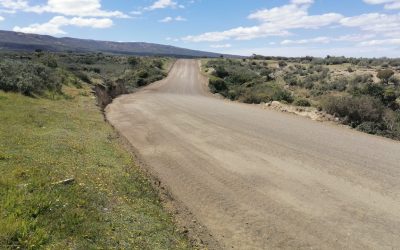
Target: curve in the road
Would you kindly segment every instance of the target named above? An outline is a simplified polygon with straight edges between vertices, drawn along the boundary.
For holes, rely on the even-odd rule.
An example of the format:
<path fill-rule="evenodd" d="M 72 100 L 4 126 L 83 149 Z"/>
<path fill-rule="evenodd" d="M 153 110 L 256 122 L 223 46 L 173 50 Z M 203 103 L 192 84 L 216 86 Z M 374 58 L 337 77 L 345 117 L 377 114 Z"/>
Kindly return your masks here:
<path fill-rule="evenodd" d="M 206 226 L 224 248 L 251 249 L 400 249 L 400 143 L 340 127 L 274 111 L 263 110 L 253 106 L 216 99 L 207 94 L 204 76 L 200 75 L 198 61 L 192 60 L 178 60 L 167 78 L 149 86 L 136 93 L 117 98 L 106 110 L 107 118 L 130 142 L 144 161 L 167 186 L 174 196 L 186 205 L 199 221 Z"/>

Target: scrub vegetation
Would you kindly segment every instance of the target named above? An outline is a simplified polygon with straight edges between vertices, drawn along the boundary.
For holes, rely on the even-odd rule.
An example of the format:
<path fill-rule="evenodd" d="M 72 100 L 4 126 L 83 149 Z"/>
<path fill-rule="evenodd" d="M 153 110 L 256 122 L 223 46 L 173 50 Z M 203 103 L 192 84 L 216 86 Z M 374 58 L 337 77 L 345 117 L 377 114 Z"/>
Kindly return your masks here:
<path fill-rule="evenodd" d="M 128 91 L 133 91 L 142 81 L 150 82 L 163 77 L 166 71 L 162 68 L 171 61 L 160 58 L 133 58 L 95 54 L 51 54 L 39 52 L 31 54 L 11 53 L 4 54 L 0 60 L 0 157 L 0 249 L 190 249 L 189 241 L 175 226 L 171 217 L 164 209 L 156 191 L 148 179 L 135 164 L 130 153 L 126 150 L 120 138 L 106 122 L 96 102 L 93 90 L 99 84 L 111 89 L 123 77 L 130 80 L 123 85 Z M 140 73 L 146 70 L 147 74 Z"/>
<path fill-rule="evenodd" d="M 400 59 L 364 59 L 337 57 L 315 58 L 311 57 L 297 58 L 288 58 L 266 57 L 254 55 L 251 59 L 215 59 L 203 61 L 204 70 L 210 75 L 209 86 L 211 91 L 230 99 L 248 103 L 266 103 L 274 101 L 305 107 L 313 106 L 339 118 L 342 123 L 371 134 L 376 134 L 395 139 L 400 139 Z"/>

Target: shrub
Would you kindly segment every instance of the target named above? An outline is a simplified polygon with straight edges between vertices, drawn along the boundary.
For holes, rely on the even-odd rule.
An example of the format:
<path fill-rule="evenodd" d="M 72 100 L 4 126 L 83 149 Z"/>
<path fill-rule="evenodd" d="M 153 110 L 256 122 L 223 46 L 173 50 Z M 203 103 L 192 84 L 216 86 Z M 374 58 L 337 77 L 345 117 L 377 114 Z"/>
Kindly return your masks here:
<path fill-rule="evenodd" d="M 22 63 L 14 61 L 5 61 L 0 63 L 0 89 L 7 91 L 19 92 L 25 95 L 42 94 L 47 90 L 50 91 L 61 92 L 61 80 L 48 68 L 42 64 L 27 62 Z"/>
<path fill-rule="evenodd" d="M 136 57 L 129 57 L 128 60 L 128 64 L 132 66 L 133 67 L 137 66 L 140 62 L 140 59 Z"/>
<path fill-rule="evenodd" d="M 268 68 L 264 69 L 260 72 L 260 75 L 266 77 L 267 79 L 267 81 L 272 80 L 274 80 L 274 74 L 273 76 L 274 71 L 272 69 Z"/>
<path fill-rule="evenodd" d="M 227 70 L 222 66 L 219 66 L 215 68 L 215 70 L 214 74 L 216 77 L 223 78 L 227 77 L 229 74 Z"/>
<path fill-rule="evenodd" d="M 368 83 L 361 89 L 360 93 L 365 95 L 369 95 L 377 98 L 382 99 L 384 91 L 385 91 L 384 87 L 382 85 L 373 83 Z"/>
<path fill-rule="evenodd" d="M 138 78 L 136 82 L 137 86 L 139 86 L 139 87 L 147 85 L 147 83 L 146 79 L 142 78 Z"/>
<path fill-rule="evenodd" d="M 367 121 L 369 122 L 364 122 L 357 126 L 357 129 L 363 132 L 371 134 L 376 134 L 385 129 L 384 127 L 386 127 L 381 123 L 371 122 Z"/>
<path fill-rule="evenodd" d="M 163 62 L 162 61 L 157 59 L 158 60 L 154 59 L 156 60 L 153 60 L 152 65 L 157 68 L 160 69 L 164 68 L 163 67 Z"/>
<path fill-rule="evenodd" d="M 137 74 L 139 78 L 146 78 L 150 75 L 149 74 L 146 70 L 142 70 L 137 73 Z"/>
<path fill-rule="evenodd" d="M 282 68 L 286 67 L 288 64 L 284 61 L 279 61 L 278 64 L 279 67 Z"/>
<path fill-rule="evenodd" d="M 226 96 L 227 86 L 224 80 L 220 78 L 213 78 L 209 80 L 209 87 L 211 91 L 211 92 L 216 93 L 220 93 Z"/>
<path fill-rule="evenodd" d="M 343 118 L 345 118 L 345 122 L 355 127 L 359 125 L 364 122 L 381 122 L 384 112 L 384 106 L 378 99 L 368 96 L 350 97 L 352 96 L 345 96 L 343 97 L 329 97 L 325 99 L 321 102 L 322 107 L 327 113 Z"/>
<path fill-rule="evenodd" d="M 393 76 L 389 79 L 389 83 L 392 83 L 396 86 L 400 85 L 400 79 L 397 77 Z"/>
<path fill-rule="evenodd" d="M 390 87 L 390 88 L 385 89 L 382 100 L 384 104 L 395 109 L 397 108 L 396 101 L 396 100 L 398 96 L 394 88 Z"/>
<path fill-rule="evenodd" d="M 84 82 L 90 84 L 92 84 L 92 82 L 88 75 L 80 71 L 76 71 L 75 73 L 74 71 L 75 76 L 77 77 Z"/>
<path fill-rule="evenodd" d="M 384 84 L 388 84 L 390 78 L 394 75 L 394 71 L 389 69 L 382 69 L 384 70 L 379 70 L 377 74 L 377 76 Z"/>
<path fill-rule="evenodd" d="M 46 55 L 48 56 L 45 56 L 41 58 L 41 62 L 46 66 L 52 68 L 56 68 L 58 67 L 58 63 L 55 57 L 50 55 Z"/>
<path fill-rule="evenodd" d="M 251 81 L 257 78 L 257 75 L 253 72 L 249 70 L 242 69 L 238 69 L 236 70 L 231 72 L 227 78 L 225 79 L 229 82 L 235 84 L 243 84 Z"/>
<path fill-rule="evenodd" d="M 311 105 L 310 101 L 308 99 L 303 98 L 295 100 L 294 105 L 304 107 L 310 107 Z"/>

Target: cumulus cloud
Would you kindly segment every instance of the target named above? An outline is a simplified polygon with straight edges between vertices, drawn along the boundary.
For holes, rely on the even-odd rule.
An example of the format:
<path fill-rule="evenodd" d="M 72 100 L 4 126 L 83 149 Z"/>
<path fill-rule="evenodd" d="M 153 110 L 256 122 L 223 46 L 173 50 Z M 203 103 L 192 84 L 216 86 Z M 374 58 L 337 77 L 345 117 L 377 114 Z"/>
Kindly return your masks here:
<path fill-rule="evenodd" d="M 0 16 L 0 21 L 3 21 L 4 19 L 4 17 Z"/>
<path fill-rule="evenodd" d="M 25 9 L 29 7 L 28 1 L 24 0 L 0 0 L 0 6 L 6 9 L 11 10 L 18 10 Z"/>
<path fill-rule="evenodd" d="M 290 30 L 297 29 L 314 29 L 330 25 L 339 22 L 343 17 L 342 15 L 335 13 L 328 13 L 320 15 L 309 15 L 308 10 L 313 1 L 307 0 L 292 0 L 290 4 L 278 7 L 260 10 L 250 14 L 247 18 L 258 21 L 261 24 L 249 27 L 240 27 L 218 32 L 209 32 L 193 36 L 186 36 L 181 40 L 195 42 L 205 42 L 203 41 L 216 42 L 230 39 L 243 40 L 248 40 L 256 38 L 271 36 L 285 36 L 290 34 Z"/>
<path fill-rule="evenodd" d="M 57 16 L 53 18 L 48 22 L 41 24 L 33 24 L 26 27 L 22 27 L 16 26 L 13 30 L 17 32 L 31 33 L 47 35 L 62 35 L 67 33 L 60 28 L 66 26 L 87 27 L 94 28 L 107 28 L 113 26 L 113 21 L 108 18 L 83 18 L 81 17 L 67 18 L 63 16 Z"/>
<path fill-rule="evenodd" d="M 54 13 L 63 15 L 68 16 L 91 17 L 114 17 L 125 18 L 129 16 L 119 11 L 111 11 L 103 10 L 101 5 L 100 0 L 47 0 L 46 4 L 40 5 L 29 5 L 28 1 L 24 0 L 0 0 L 0 5 L 7 10 L 39 13 Z"/>
<path fill-rule="evenodd" d="M 381 34 L 382 36 L 397 37 L 400 35 L 400 14 L 391 15 L 387 14 L 375 13 L 370 13 L 357 16 L 344 18 L 340 21 L 342 25 L 348 27 L 353 27 L 361 29 L 361 30 L 377 34 Z"/>
<path fill-rule="evenodd" d="M 364 0 L 365 3 L 370 4 L 376 5 L 380 4 L 384 4 L 384 7 L 385 9 L 394 10 L 400 9 L 400 0 Z"/>

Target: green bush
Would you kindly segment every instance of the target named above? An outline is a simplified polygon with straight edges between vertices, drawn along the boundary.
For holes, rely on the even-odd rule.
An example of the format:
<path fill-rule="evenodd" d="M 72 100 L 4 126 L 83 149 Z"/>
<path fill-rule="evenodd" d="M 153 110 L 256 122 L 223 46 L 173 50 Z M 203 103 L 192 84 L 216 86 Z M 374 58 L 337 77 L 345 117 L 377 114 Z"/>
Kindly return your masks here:
<path fill-rule="evenodd" d="M 298 99 L 294 101 L 294 105 L 299 106 L 306 107 L 310 107 L 311 105 L 310 101 L 308 99 L 302 98 L 300 99 Z"/>
<path fill-rule="evenodd" d="M 222 66 L 219 66 L 215 68 L 215 70 L 214 74 L 216 77 L 223 78 L 227 77 L 229 74 L 227 70 Z"/>
<path fill-rule="evenodd" d="M 286 67 L 288 64 L 284 61 L 279 61 L 278 64 L 279 67 L 282 68 Z"/>
<path fill-rule="evenodd" d="M 129 57 L 128 60 L 128 64 L 132 66 L 133 67 L 134 67 L 140 64 L 140 59 L 136 57 Z"/>
<path fill-rule="evenodd" d="M 339 117 L 344 118 L 345 122 L 346 123 L 355 127 L 359 125 L 364 122 L 381 122 L 384 114 L 385 109 L 381 101 L 375 98 L 368 96 L 358 96 L 354 97 L 350 96 L 345 96 L 341 97 L 329 97 L 321 101 L 322 109 L 328 113 Z"/>
<path fill-rule="evenodd" d="M 255 85 L 254 87 L 246 89 L 241 91 L 241 95 L 238 99 L 246 103 L 257 103 L 275 101 L 279 101 L 289 103 L 293 103 L 293 97 L 290 91 L 283 89 L 280 85 L 276 84 L 263 84 L 259 85 Z"/>
<path fill-rule="evenodd" d="M 211 92 L 216 93 L 220 93 L 224 95 L 226 95 L 226 93 L 227 89 L 228 89 L 226 84 L 224 80 L 220 78 L 211 78 L 209 81 L 209 87 L 211 91 Z"/>
<path fill-rule="evenodd" d="M 74 72 L 75 76 L 81 80 L 82 81 L 89 84 L 92 84 L 92 82 L 89 76 L 83 72 L 79 71 L 75 71 L 77 72 Z"/>
<path fill-rule="evenodd" d="M 241 69 L 237 69 L 237 70 L 230 72 L 228 77 L 225 79 L 229 82 L 235 84 L 243 84 L 251 81 L 257 78 L 258 76 L 253 72 L 249 70 Z"/>
<path fill-rule="evenodd" d="M 149 74 L 146 70 L 142 70 L 140 71 L 139 71 L 137 75 L 138 75 L 139 78 L 146 78 L 150 75 Z"/>
<path fill-rule="evenodd" d="M 382 81 L 384 84 L 388 84 L 390 78 L 394 75 L 394 71 L 390 69 L 382 69 L 384 70 L 379 70 L 377 74 L 377 77 L 382 80 Z"/>
<path fill-rule="evenodd" d="M 61 92 L 61 81 L 54 72 L 47 67 L 42 64 L 29 62 L 8 61 L 0 62 L 0 89 L 6 91 L 19 92 L 25 95 L 29 95 L 30 96 L 36 94 L 40 95 L 47 91 Z"/>

